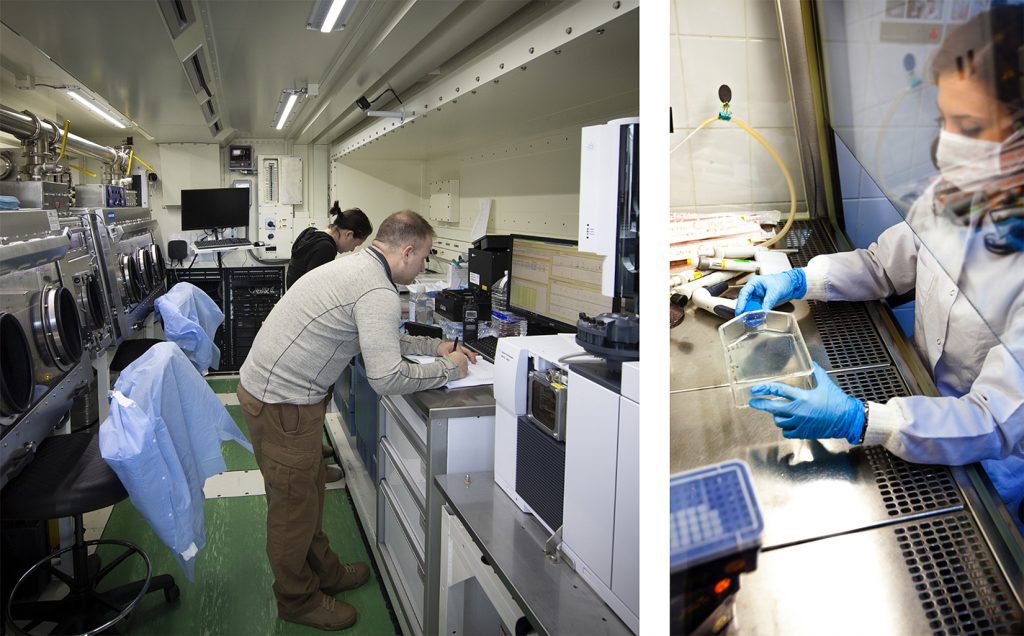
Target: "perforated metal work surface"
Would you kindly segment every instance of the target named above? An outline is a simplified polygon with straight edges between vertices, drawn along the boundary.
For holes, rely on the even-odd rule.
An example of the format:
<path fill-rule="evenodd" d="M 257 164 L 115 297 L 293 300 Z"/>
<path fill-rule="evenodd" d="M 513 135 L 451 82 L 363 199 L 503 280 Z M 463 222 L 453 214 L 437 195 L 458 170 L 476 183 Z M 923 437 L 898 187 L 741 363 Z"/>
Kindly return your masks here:
<path fill-rule="evenodd" d="M 963 501 L 950 471 L 946 466 L 911 464 L 895 456 L 881 446 L 865 448 L 866 455 L 871 465 L 876 483 L 882 496 L 888 514 L 893 517 L 952 508 L 963 508 Z"/>
<path fill-rule="evenodd" d="M 891 363 L 891 359 L 866 310 L 863 303 L 808 301 L 813 321 L 820 334 L 823 346 L 832 368 L 838 369 Z"/>
<path fill-rule="evenodd" d="M 893 397 L 908 396 L 909 392 L 905 384 L 893 367 L 880 367 L 831 373 L 830 376 L 843 391 L 859 400 L 884 403 Z"/>
<path fill-rule="evenodd" d="M 834 253 L 836 249 L 827 230 L 827 224 L 819 221 L 796 221 L 783 240 L 783 247 L 798 250 L 794 253 L 790 253 L 789 257 L 793 267 L 805 267 L 810 259 L 817 255 Z"/>
<path fill-rule="evenodd" d="M 930 518 L 924 521 L 893 528 L 892 532 L 898 543 L 933 636 L 959 634 L 1024 634 L 1024 616 L 1013 600 L 1004 578 L 992 559 L 980 533 L 968 514 L 961 512 Z"/>

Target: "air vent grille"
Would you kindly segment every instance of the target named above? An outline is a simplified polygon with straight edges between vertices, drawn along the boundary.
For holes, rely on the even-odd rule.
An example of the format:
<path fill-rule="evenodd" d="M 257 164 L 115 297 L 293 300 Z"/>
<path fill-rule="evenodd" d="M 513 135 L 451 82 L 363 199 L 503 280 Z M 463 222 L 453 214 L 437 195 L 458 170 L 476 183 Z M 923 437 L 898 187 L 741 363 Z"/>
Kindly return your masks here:
<path fill-rule="evenodd" d="M 190 0 L 157 0 L 158 6 L 172 39 L 176 39 L 178 37 L 195 22 L 195 17 Z"/>
<path fill-rule="evenodd" d="M 931 465 L 911 464 L 893 455 L 880 446 L 873 446 L 864 450 L 871 465 L 874 477 L 888 514 L 893 517 L 963 507 L 963 502 L 948 467 Z"/>
<path fill-rule="evenodd" d="M 782 247 L 798 250 L 788 255 L 793 267 L 805 267 L 810 259 L 817 255 L 834 253 L 836 249 L 831 240 L 826 224 L 820 221 L 797 221 L 782 240 Z"/>
<path fill-rule="evenodd" d="M 818 331 L 829 362 L 833 369 L 845 369 L 873 365 L 890 364 L 891 360 L 880 337 L 872 323 L 864 305 L 860 303 L 808 301 L 812 318 Z"/>
<path fill-rule="evenodd" d="M 1024 634 L 1024 616 L 1013 600 L 1004 578 L 992 559 L 980 533 L 967 514 L 960 512 L 932 518 L 921 522 L 894 528 L 893 530 L 933 636 L 968 634 Z"/>
<path fill-rule="evenodd" d="M 883 367 L 879 368 L 861 369 L 850 371 L 831 372 L 830 376 L 843 391 L 859 400 L 883 403 L 894 397 L 901 397 L 909 395 L 908 389 L 893 367 Z"/>

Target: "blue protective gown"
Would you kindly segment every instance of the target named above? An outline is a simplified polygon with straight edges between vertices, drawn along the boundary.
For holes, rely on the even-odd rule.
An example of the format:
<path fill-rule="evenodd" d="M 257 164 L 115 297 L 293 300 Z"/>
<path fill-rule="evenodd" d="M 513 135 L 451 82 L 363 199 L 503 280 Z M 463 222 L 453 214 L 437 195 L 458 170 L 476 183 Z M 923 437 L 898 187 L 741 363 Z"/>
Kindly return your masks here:
<path fill-rule="evenodd" d="M 155 301 L 155 307 L 161 318 L 167 340 L 178 345 L 188 358 L 200 372 L 205 374 L 209 368 L 218 369 L 221 353 L 212 340 L 217 329 L 224 321 L 224 313 L 204 291 L 189 283 L 182 282 L 177 284 Z"/>
<path fill-rule="evenodd" d="M 206 479 L 227 469 L 221 451 L 221 441 L 234 440 L 251 452 L 252 448 L 215 394 L 178 347 L 170 342 L 157 344 L 122 371 L 111 395 L 111 414 L 100 424 L 100 453 L 122 481 L 133 504 L 178 559 L 188 577 L 193 578 L 195 554 L 205 546 L 204 499 L 203 487 Z"/>

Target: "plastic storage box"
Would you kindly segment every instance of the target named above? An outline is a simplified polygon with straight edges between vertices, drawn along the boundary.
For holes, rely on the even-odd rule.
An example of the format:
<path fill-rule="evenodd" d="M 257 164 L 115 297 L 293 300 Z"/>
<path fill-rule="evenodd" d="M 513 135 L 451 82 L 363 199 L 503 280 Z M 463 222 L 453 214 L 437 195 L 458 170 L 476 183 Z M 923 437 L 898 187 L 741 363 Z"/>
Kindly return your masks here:
<path fill-rule="evenodd" d="M 716 633 L 732 618 L 732 604 L 740 588 L 740 575 L 755 569 L 763 528 L 763 522 L 746 464 L 740 461 L 730 461 L 674 475 L 670 481 L 670 627 L 673 634 Z"/>
<path fill-rule="evenodd" d="M 725 354 L 727 374 L 731 385 L 736 408 L 746 408 L 752 396 L 750 390 L 755 385 L 771 382 L 777 382 L 807 389 L 814 387 L 813 370 L 810 356 L 796 320 L 791 314 L 762 310 L 744 313 L 721 326 L 719 332 Z"/>
<path fill-rule="evenodd" d="M 763 521 L 746 463 L 736 460 L 676 474 L 670 479 L 670 570 L 674 572 L 710 562 L 722 557 L 759 547 Z"/>

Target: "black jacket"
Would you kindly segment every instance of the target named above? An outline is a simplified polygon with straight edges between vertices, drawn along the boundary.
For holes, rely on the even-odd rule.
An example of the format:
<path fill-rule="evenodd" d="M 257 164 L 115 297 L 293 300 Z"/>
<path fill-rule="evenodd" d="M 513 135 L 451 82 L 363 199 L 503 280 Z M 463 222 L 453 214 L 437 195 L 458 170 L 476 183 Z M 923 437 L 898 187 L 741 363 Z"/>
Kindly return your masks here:
<path fill-rule="evenodd" d="M 293 243 L 290 263 L 288 267 L 286 282 L 289 288 L 303 275 L 309 271 L 334 260 L 337 254 L 337 247 L 333 238 L 324 232 L 311 227 L 303 230 Z"/>

